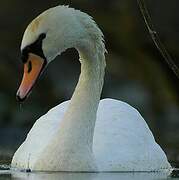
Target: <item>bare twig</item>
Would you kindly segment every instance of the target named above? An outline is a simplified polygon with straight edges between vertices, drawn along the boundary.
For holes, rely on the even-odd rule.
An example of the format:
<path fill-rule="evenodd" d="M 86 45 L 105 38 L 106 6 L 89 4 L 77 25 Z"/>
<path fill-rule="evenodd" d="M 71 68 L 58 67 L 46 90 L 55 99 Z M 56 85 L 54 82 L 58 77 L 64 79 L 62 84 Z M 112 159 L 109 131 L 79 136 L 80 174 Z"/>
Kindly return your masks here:
<path fill-rule="evenodd" d="M 171 56 L 161 41 L 155 29 L 148 11 L 146 4 L 145 5 L 145 0 L 137 0 L 139 6 L 146 25 L 149 32 L 153 41 L 163 57 L 169 66 L 173 71 L 177 77 L 178 79 L 179 77 L 179 69 L 173 60 Z"/>

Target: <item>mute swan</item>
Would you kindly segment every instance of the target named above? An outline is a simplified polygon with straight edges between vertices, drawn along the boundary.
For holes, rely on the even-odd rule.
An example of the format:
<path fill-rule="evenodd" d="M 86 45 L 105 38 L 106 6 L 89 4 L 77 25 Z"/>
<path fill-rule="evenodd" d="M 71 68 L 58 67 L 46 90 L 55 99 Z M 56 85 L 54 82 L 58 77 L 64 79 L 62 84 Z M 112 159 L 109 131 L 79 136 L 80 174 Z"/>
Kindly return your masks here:
<path fill-rule="evenodd" d="M 58 55 L 69 48 L 75 47 L 79 53 L 81 65 L 81 72 L 77 86 L 70 101 L 64 102 L 55 107 L 37 120 L 28 134 L 26 139 L 14 154 L 11 165 L 12 168 L 23 169 L 29 169 L 33 171 L 80 171 L 84 172 L 119 171 L 159 171 L 172 169 L 164 152 L 156 142 L 148 126 L 137 110 L 125 103 L 114 99 L 104 99 L 100 101 L 100 97 L 103 84 L 103 80 L 105 68 L 105 47 L 103 39 L 103 34 L 91 17 L 85 13 L 66 6 L 57 6 L 46 11 L 33 20 L 27 28 L 24 34 L 21 46 L 22 58 L 24 65 L 24 75 L 21 84 L 17 93 L 17 98 L 21 101 L 25 100 L 43 69 Z"/>

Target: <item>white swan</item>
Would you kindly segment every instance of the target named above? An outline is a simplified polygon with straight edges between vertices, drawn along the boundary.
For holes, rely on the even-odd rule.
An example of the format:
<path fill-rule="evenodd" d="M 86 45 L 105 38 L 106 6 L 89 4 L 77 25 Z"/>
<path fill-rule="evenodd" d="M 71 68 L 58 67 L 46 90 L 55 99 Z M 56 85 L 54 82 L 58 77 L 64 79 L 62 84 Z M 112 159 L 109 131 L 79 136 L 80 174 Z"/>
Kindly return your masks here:
<path fill-rule="evenodd" d="M 104 99 L 100 101 L 100 96 L 103 84 L 103 80 L 105 67 L 105 47 L 103 41 L 103 34 L 89 15 L 77 10 L 64 6 L 57 6 L 46 11 L 32 21 L 27 28 L 23 37 L 21 48 L 24 65 L 24 74 L 23 79 L 17 94 L 18 100 L 24 100 L 31 89 L 43 68 L 59 54 L 68 48 L 75 47 L 79 53 L 81 65 L 81 73 L 78 84 L 70 101 L 65 102 L 55 107 L 36 121 L 29 133 L 26 139 L 16 152 L 13 157 L 11 164 L 12 168 L 25 169 L 29 169 L 33 171 L 125 171 L 159 171 L 172 169 L 164 152 L 155 141 L 152 133 L 146 123 L 137 110 L 125 103 L 114 99 Z"/>

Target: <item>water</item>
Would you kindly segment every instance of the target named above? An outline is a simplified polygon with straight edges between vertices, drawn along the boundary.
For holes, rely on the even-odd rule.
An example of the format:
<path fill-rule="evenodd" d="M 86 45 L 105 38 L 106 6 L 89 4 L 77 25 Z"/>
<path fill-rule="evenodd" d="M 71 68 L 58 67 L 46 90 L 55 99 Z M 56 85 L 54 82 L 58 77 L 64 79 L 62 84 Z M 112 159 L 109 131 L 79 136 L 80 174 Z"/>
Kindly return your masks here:
<path fill-rule="evenodd" d="M 179 179 L 179 170 L 177 170 L 173 171 L 172 175 L 169 176 L 168 174 L 164 173 L 130 173 L 132 172 L 126 173 L 127 172 L 119 173 L 75 173 L 55 172 L 33 172 L 29 173 L 25 172 L 22 172 L 7 170 L 7 165 L 0 169 L 4 169 L 5 170 L 0 170 L 0 180 L 28 180 L 26 179 L 31 180 L 166 180 Z"/>
<path fill-rule="evenodd" d="M 148 180 L 171 179 L 166 174 L 158 173 L 33 173 L 17 172 L 4 171 L 0 172 L 0 179 L 3 178 L 5 179 L 3 180 L 10 179 L 15 180 L 20 179 L 22 179 L 27 180 L 25 179 L 32 180 L 121 180 Z"/>

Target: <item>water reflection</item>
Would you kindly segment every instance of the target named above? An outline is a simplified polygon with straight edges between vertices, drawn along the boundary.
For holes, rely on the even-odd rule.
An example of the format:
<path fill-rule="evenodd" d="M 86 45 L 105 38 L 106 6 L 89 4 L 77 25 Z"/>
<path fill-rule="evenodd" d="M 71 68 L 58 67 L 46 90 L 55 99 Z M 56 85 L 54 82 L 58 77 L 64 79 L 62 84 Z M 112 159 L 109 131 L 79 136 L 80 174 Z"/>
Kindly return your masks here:
<path fill-rule="evenodd" d="M 42 173 L 44 172 L 38 173 L 27 173 L 23 172 L 7 171 L 0 171 L 0 179 L 6 180 L 8 179 L 15 180 L 19 179 L 28 180 L 120 180 L 118 179 L 125 180 L 151 180 L 170 179 L 167 173 L 61 173 Z"/>

